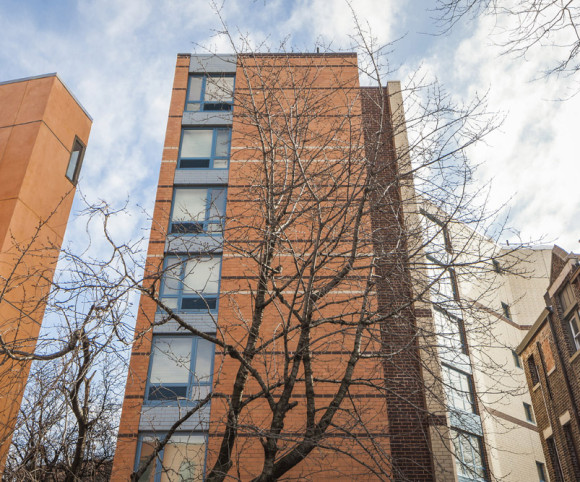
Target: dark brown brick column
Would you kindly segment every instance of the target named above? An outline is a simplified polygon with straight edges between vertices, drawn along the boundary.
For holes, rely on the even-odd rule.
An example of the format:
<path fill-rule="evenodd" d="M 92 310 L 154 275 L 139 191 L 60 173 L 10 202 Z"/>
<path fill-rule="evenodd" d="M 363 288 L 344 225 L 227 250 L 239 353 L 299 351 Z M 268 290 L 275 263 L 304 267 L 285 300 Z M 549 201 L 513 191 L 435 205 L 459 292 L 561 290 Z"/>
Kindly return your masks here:
<path fill-rule="evenodd" d="M 362 88 L 361 93 L 366 155 L 369 162 L 370 174 L 375 181 L 374 200 L 371 213 L 373 225 L 375 249 L 377 257 L 377 292 L 379 316 L 383 316 L 382 329 L 382 347 L 385 357 L 383 364 L 387 401 L 388 433 L 391 445 L 394 480 L 431 481 L 435 479 L 429 436 L 429 429 L 417 336 L 417 325 L 412 303 L 411 277 L 409 271 L 406 237 L 398 165 L 393 136 L 393 129 L 387 89 L 371 88 Z"/>

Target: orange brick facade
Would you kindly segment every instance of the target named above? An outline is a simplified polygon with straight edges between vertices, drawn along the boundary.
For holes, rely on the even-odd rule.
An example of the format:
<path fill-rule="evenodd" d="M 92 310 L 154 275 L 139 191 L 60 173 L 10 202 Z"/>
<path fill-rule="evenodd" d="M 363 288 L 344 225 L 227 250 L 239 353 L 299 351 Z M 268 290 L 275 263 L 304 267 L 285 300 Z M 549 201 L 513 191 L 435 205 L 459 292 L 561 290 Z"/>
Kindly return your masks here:
<path fill-rule="evenodd" d="M 292 252 L 277 251 L 271 269 L 281 274 L 280 281 L 297 278 L 297 260 L 308 258 L 315 248 L 314 230 L 337 252 L 350 252 L 353 233 L 339 230 L 350 218 L 355 219 L 357 202 L 365 193 L 367 166 L 361 161 L 374 147 L 368 139 L 382 108 L 373 110 L 370 91 L 361 93 L 356 55 L 250 55 L 237 61 L 230 159 L 216 335 L 225 345 L 243 348 L 250 336 L 260 278 L 254 251 L 266 249 L 261 243 L 268 229 L 268 180 L 263 176 L 274 175 L 276 187 L 288 182 L 288 197 L 298 196 L 297 182 L 283 178 L 301 175 L 293 170 L 305 161 L 313 186 L 302 186 L 319 204 L 321 212 L 339 211 L 343 222 L 321 227 L 309 204 L 296 203 L 293 208 L 304 216 L 283 232 Z M 361 350 L 374 356 L 359 360 L 355 370 L 360 380 L 374 381 L 351 386 L 331 431 L 310 454 L 282 477 L 309 480 L 375 480 L 380 474 L 415 480 L 434 480 L 425 418 L 417 414 L 425 404 L 416 346 L 396 360 L 390 352 L 388 366 L 380 362 L 383 347 L 412 342 L 415 313 L 407 308 L 403 313 L 397 340 L 383 340 L 380 334 L 366 338 Z M 364 234 L 355 258 L 356 273 L 341 280 L 326 303 L 318 309 L 312 321 L 338 319 L 355 324 L 359 313 L 385 305 L 392 306 L 411 296 L 403 246 L 397 252 L 396 271 L 386 263 L 382 268 L 386 274 L 391 269 L 391 286 L 379 286 L 380 296 L 363 293 L 371 271 L 368 261 L 379 244 L 388 242 L 385 234 L 378 238 L 372 234 L 378 224 L 385 233 L 396 224 L 398 234 L 405 229 L 403 216 L 367 212 L 358 218 Z M 143 412 L 157 306 L 148 296 L 141 298 L 112 476 L 112 480 L 126 480 L 135 468 L 140 433 L 155 431 L 144 427 Z M 178 55 L 146 268 L 155 293 L 159 285 L 156 275 L 167 252 L 166 240 L 176 179 L 191 56 Z M 272 425 L 272 410 L 255 380 L 250 380 L 243 391 L 244 407 L 236 422 L 238 430 L 233 447 L 228 475 L 243 481 L 260 476 L 264 463 L 264 443 L 259 431 Z M 344 369 L 353 349 L 354 328 L 336 329 L 332 323 L 319 323 L 310 335 L 316 342 L 311 361 L 316 390 L 313 402 L 321 414 L 336 394 L 336 372 Z M 241 363 L 216 346 L 213 368 L 213 394 L 207 432 L 206 472 L 213 467 L 223 446 L 231 394 Z M 276 380 L 280 376 L 286 357 L 300 341 L 295 337 L 276 338 L 276 333 L 291 314 L 290 307 L 282 302 L 269 304 L 263 311 L 257 345 L 271 347 L 255 353 L 256 379 Z M 287 414 L 279 439 L 280 451 L 301 439 L 309 422 L 304 385 L 295 388 L 290 399 L 293 408 Z M 385 182 L 394 184 L 397 168 L 389 133 L 374 157 L 390 167 L 381 171 Z M 286 148 L 296 134 L 285 136 L 284 128 L 293 128 L 303 122 L 309 127 L 299 134 L 303 144 Z M 267 148 L 279 150 L 271 156 L 278 169 L 263 164 L 264 137 L 269 137 Z M 342 268 L 341 260 L 333 260 L 317 276 L 330 277 Z M 284 292 L 291 298 L 302 281 L 284 285 Z M 397 189 L 389 200 L 391 208 L 401 202 Z M 384 391 L 384 377 L 395 381 L 386 397 Z M 345 199 L 354 204 L 340 210 Z M 266 116 L 269 128 L 261 131 Z M 284 395 L 274 388 L 277 398 Z M 344 177 L 346 162 L 349 176 Z"/>
<path fill-rule="evenodd" d="M 46 301 L 75 192 L 75 185 L 65 176 L 76 139 L 86 146 L 92 122 L 90 118 L 54 73 L 45 76 L 0 83 L 0 235 L 0 335 L 9 348 L 29 352 L 34 350 L 45 308 Z M 31 364 L 11 361 L 3 358 L 0 371 L 0 468 L 4 464 Z"/>

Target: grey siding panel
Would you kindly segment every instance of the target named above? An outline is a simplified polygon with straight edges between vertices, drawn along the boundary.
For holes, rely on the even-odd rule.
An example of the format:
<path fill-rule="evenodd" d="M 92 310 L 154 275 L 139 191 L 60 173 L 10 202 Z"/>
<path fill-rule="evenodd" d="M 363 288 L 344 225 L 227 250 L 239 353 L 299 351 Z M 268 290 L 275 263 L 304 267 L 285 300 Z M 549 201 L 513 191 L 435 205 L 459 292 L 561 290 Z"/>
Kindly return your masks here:
<path fill-rule="evenodd" d="M 206 313 L 179 313 L 181 319 L 192 327 L 206 333 L 215 333 L 218 317 L 217 313 L 212 314 Z M 154 326 L 153 332 L 156 334 L 162 334 L 187 333 L 188 331 L 181 327 L 177 322 L 172 320 L 161 325 Z M 155 323 L 161 323 L 166 315 L 162 313 L 156 313 L 155 318 Z"/>
<path fill-rule="evenodd" d="M 216 170 L 208 169 L 176 169 L 174 177 L 174 185 L 201 185 L 228 184 L 229 174 L 228 169 L 214 169 Z"/>
<path fill-rule="evenodd" d="M 187 126 L 203 126 L 207 125 L 216 126 L 228 126 L 232 125 L 233 119 L 233 112 L 214 112 L 210 111 L 192 112 L 184 111 L 182 119 L 182 125 Z"/>
<path fill-rule="evenodd" d="M 194 236 L 189 236 L 185 235 L 181 236 L 177 235 L 168 235 L 166 239 L 165 248 L 165 252 L 182 253 L 221 253 L 223 248 L 223 237 L 218 235 L 214 236 L 204 236 L 200 235 Z"/>
<path fill-rule="evenodd" d="M 235 73 L 237 64 L 237 55 L 219 55 L 207 54 L 205 55 L 192 55 L 190 61 L 190 66 L 189 71 L 192 73 Z"/>
<path fill-rule="evenodd" d="M 139 431 L 168 431 L 175 422 L 192 408 L 191 406 L 143 406 L 140 419 L 139 426 Z M 200 411 L 194 414 L 180 426 L 179 431 L 206 431 L 209 427 L 210 406 L 206 405 L 200 409 Z"/>

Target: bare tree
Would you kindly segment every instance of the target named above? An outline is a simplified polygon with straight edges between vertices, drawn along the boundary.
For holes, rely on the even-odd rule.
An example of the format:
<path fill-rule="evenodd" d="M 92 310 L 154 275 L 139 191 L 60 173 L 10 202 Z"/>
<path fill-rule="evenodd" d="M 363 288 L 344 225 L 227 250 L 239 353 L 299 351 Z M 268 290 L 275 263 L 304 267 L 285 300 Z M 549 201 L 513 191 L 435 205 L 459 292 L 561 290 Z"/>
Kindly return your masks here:
<path fill-rule="evenodd" d="M 463 433 L 450 431 L 445 420 L 454 394 L 472 398 L 473 407 L 483 403 L 474 394 L 458 387 L 440 360 L 454 358 L 467 363 L 496 344 L 493 322 L 482 307 L 499 257 L 506 273 L 517 265 L 485 235 L 494 216 L 475 206 L 480 197 L 469 189 L 472 169 L 464 151 L 496 127 L 496 119 L 485 111 L 485 98 L 459 106 L 437 85 L 384 83 L 387 74 L 378 47 L 357 22 L 359 62 L 355 54 L 300 55 L 289 52 L 254 51 L 246 40 L 231 43 L 238 61 L 227 217 L 221 191 L 206 193 L 204 207 L 186 202 L 155 229 L 171 235 L 165 259 L 149 256 L 144 276 L 136 244 L 116 244 L 107 225 L 112 214 L 105 205 L 88 208 L 88 215 L 101 220 L 110 252 L 105 260 L 63 252 L 63 271 L 45 300 L 59 330 L 49 332 L 37 349 L 2 348 L 7 357 L 38 360 L 14 440 L 6 477 L 15 480 L 106 478 L 119 400 L 117 382 L 129 331 L 130 295 L 137 290 L 142 296 L 133 352 L 151 349 L 154 362 L 147 373 L 128 373 L 146 399 L 177 414 L 169 430 L 141 434 L 140 459 L 132 480 L 149 480 L 160 466 L 168 478 L 180 480 L 276 480 L 284 478 L 371 477 L 381 480 L 429 480 L 434 470 L 445 479 L 455 470 L 452 454 L 479 443 Z M 465 476 L 483 476 L 485 451 L 479 450 L 479 460 L 456 462 Z M 197 417 L 209 417 L 209 440 L 191 434 L 187 424 Z M 205 327 L 186 313 L 187 305 L 204 314 Z M 458 279 L 478 286 L 469 293 L 458 294 Z M 213 96 L 231 87 L 217 77 Z M 473 351 L 466 354 L 460 344 L 469 335 Z M 207 234 L 203 246 L 186 234 Z M 193 346 L 208 358 L 193 360 Z M 361 74 L 374 87 L 359 87 Z"/>
<path fill-rule="evenodd" d="M 102 234 L 95 241 L 106 246 L 95 259 L 89 250 L 78 245 L 73 249 L 60 252 L 60 268 L 52 280 L 52 269 L 44 270 L 42 263 L 35 262 L 35 258 L 47 257 L 56 248 L 38 244 L 36 237 L 25 245 L 17 245 L 20 253 L 9 275 L 2 280 L 5 297 L 1 301 L 10 303 L 23 280 L 35 280 L 44 287 L 42 295 L 29 293 L 12 318 L 4 320 L 4 330 L 11 335 L 11 340 L 3 339 L 0 353 L 4 370 L 0 382 L 6 391 L 13 378 L 25 382 L 32 363 L 32 369 L 22 401 L 17 421 L 10 419 L 6 428 L 2 426 L 2 434 L 12 440 L 3 476 L 7 480 L 108 480 L 114 452 L 126 363 L 129 330 L 131 325 L 131 292 L 136 289 L 131 280 L 139 266 L 138 242 L 128 245 L 114 242 L 109 231 L 109 220 L 120 213 L 102 204 L 86 208 L 87 232 L 100 228 Z M 11 333 L 28 333 L 30 320 L 39 325 L 45 312 L 45 318 L 39 339 Z M 21 394 L 13 392 L 19 405 Z"/>
<path fill-rule="evenodd" d="M 256 52 L 246 43 L 231 42 L 238 62 L 227 214 L 223 220 L 223 245 L 207 244 L 211 250 L 190 247 L 179 232 L 206 232 L 193 205 L 180 207 L 171 244 L 182 246 L 167 256 L 165 264 L 153 264 L 141 288 L 147 304 L 154 299 L 158 313 L 142 308 L 147 322 L 135 334 L 140 341 L 153 335 L 155 354 L 174 367 L 190 366 L 190 360 L 155 342 L 154 333 L 165 325 L 215 345 L 212 393 L 180 395 L 161 385 L 160 376 L 150 372 L 146 398 L 159 402 L 155 390 L 164 391 L 168 405 L 184 403 L 171 430 L 142 436 L 140 464 L 131 479 L 150 478 L 154 467 L 161 467 L 169 477 L 201 478 L 203 474 L 186 465 L 188 442 L 173 439 L 185 422 L 212 401 L 205 479 L 272 480 L 296 477 L 375 477 L 381 480 L 427 480 L 434 469 L 448 477 L 455 468 L 432 459 L 433 436 L 451 458 L 452 445 L 473 443 L 459 433 L 452 435 L 444 422 L 448 403 L 444 391 L 451 383 L 442 371 L 439 352 L 452 349 L 458 338 L 492 334 L 490 317 L 473 316 L 461 323 L 468 313 L 480 314 L 476 298 L 461 298 L 449 290 L 456 276 L 478 278 L 483 289 L 485 274 L 494 271 L 493 259 L 503 255 L 483 233 L 494 216 L 474 206 L 479 197 L 469 189 L 473 169 L 465 155 L 466 148 L 479 141 L 496 126 L 494 117 L 486 113 L 484 98 L 465 106 L 456 106 L 438 85 L 411 86 L 403 93 L 397 83 L 387 85 L 376 48 L 359 26 L 362 70 L 352 54 L 301 55 L 290 52 Z M 214 327 L 202 329 L 182 313 L 184 292 L 205 310 Z M 212 278 L 207 267 L 221 264 L 221 286 L 217 319 Z M 462 467 L 466 475 L 482 476 L 485 455 L 480 452 L 480 463 Z M 373 80 L 377 87 L 359 88 L 360 73 Z M 434 304 L 442 314 L 443 326 L 438 326 L 431 315 Z M 407 118 L 403 115 L 402 94 L 412 103 Z M 169 448 L 182 454 L 166 462 L 163 452 Z M 434 230 L 425 231 L 425 219 L 437 218 Z M 450 252 L 454 254 L 431 261 L 425 256 Z M 408 454 L 409 439 L 417 450 Z M 413 132 L 408 144 L 406 130 Z M 462 225 L 465 230 L 446 229 Z"/>
<path fill-rule="evenodd" d="M 495 18 L 499 44 L 506 53 L 524 56 L 539 48 L 548 50 L 552 61 L 544 74 L 575 74 L 578 70 L 578 57 L 580 46 L 579 24 L 580 18 L 580 9 L 574 1 L 546 0 L 535 1 L 527 0 L 519 0 L 511 2 L 498 2 L 494 0 L 438 0 L 435 10 L 446 32 L 452 29 L 455 24 L 464 19 L 473 19 L 482 16 L 490 16 Z"/>

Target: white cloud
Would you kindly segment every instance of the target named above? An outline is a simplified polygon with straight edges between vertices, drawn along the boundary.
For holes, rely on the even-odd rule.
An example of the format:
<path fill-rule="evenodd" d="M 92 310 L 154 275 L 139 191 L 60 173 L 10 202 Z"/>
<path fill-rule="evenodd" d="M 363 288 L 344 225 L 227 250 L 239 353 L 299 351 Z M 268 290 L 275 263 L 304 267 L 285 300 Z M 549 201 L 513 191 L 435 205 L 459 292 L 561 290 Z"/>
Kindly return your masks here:
<path fill-rule="evenodd" d="M 467 99 L 488 92 L 489 110 L 505 114 L 505 120 L 500 129 L 488 136 L 485 142 L 469 150 L 469 156 L 477 163 L 481 163 L 478 179 L 481 183 L 493 178 L 491 204 L 496 208 L 507 202 L 511 211 L 509 224 L 525 240 L 537 240 L 542 238 L 547 242 L 556 242 L 569 250 L 578 250 L 580 203 L 576 180 L 580 171 L 575 147 L 576 141 L 575 126 L 580 104 L 580 95 L 563 102 L 557 101 L 569 90 L 571 79 L 554 77 L 536 80 L 552 59 L 554 52 L 549 49 L 533 50 L 526 58 L 502 55 L 500 49 L 492 44 L 489 35 L 493 27 L 490 19 L 481 19 L 469 37 L 462 40 L 456 47 L 450 46 L 423 59 L 424 67 L 439 78 L 457 98 Z"/>
<path fill-rule="evenodd" d="M 105 199 L 120 206 L 128 198 L 151 212 L 162 149 L 176 53 L 208 48 L 219 51 L 230 51 L 228 40 L 218 33 L 222 27 L 206 0 L 174 0 L 166 3 L 153 0 L 102 0 L 98 2 L 76 2 L 78 11 L 70 11 L 67 18 L 58 15 L 47 6 L 42 9 L 27 8 L 25 3 L 0 6 L 0 69 L 6 79 L 57 71 L 95 119 L 81 179 L 81 188 L 89 200 Z M 526 237 L 538 238 L 542 233 L 571 249 L 575 249 L 578 235 L 574 230 L 580 209 L 574 183 L 578 170 L 574 156 L 575 114 L 580 106 L 580 96 L 563 103 L 552 101 L 566 89 L 566 79 L 529 82 L 546 64 L 551 54 L 545 51 L 527 59 L 500 57 L 488 38 L 490 25 L 484 20 L 477 23 L 461 42 L 445 37 L 419 38 L 414 30 L 409 32 L 403 52 L 411 58 L 421 58 L 425 69 L 433 72 L 460 98 L 490 90 L 490 109 L 507 112 L 508 116 L 502 129 L 488 138 L 488 146 L 481 146 L 471 152 L 476 161 L 486 160 L 481 172 L 482 179 L 496 177 L 493 201 L 498 204 L 514 194 L 512 224 Z M 253 44 L 266 40 L 276 49 L 282 39 L 289 38 L 289 48 L 313 51 L 317 42 L 330 45 L 334 49 L 350 48 L 353 23 L 349 8 L 343 0 L 252 1 L 226 0 L 221 13 L 234 34 L 248 32 Z M 418 31 L 417 20 L 421 13 L 409 2 L 360 0 L 352 3 L 361 20 L 368 21 L 380 44 L 404 34 L 410 24 Z M 123 225 L 123 232 L 131 225 L 135 236 L 142 236 L 141 225 L 146 223 L 139 209 L 133 208 L 138 223 Z M 69 237 L 79 234 L 73 229 Z"/>

